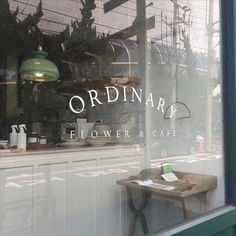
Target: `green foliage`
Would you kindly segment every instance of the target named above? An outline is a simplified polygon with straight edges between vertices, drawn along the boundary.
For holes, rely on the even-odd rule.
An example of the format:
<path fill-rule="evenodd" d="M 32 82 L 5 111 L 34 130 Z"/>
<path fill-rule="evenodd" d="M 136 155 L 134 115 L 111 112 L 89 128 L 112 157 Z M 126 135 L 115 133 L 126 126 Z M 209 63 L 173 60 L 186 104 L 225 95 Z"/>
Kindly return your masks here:
<path fill-rule="evenodd" d="M 57 35 L 43 35 L 42 44 L 43 48 L 47 53 L 48 51 L 48 59 L 52 60 L 53 62 L 57 64 L 60 63 L 60 58 L 63 53 L 63 49 L 62 44 L 67 40 L 70 35 L 69 31 L 69 27 L 67 25 L 66 29 L 59 34 Z"/>
<path fill-rule="evenodd" d="M 32 91 L 36 91 L 34 93 L 34 98 L 32 102 L 33 104 L 33 116 L 32 118 L 34 122 L 40 122 L 44 121 L 45 122 L 49 122 L 52 117 L 50 117 L 50 113 L 58 111 L 61 109 L 65 109 L 66 105 L 66 100 L 64 97 L 60 96 L 57 94 L 55 89 L 56 85 L 53 83 L 44 83 L 37 86 L 36 90 L 32 89 Z M 33 85 L 36 86 L 38 85 Z"/>
<path fill-rule="evenodd" d="M 92 12 L 96 7 L 94 0 L 80 0 L 82 4 L 83 8 L 81 9 L 80 10 L 82 18 L 81 21 L 77 20 L 71 22 L 72 30 L 71 34 L 69 38 L 66 42 L 65 44 L 67 49 L 75 49 L 88 42 L 97 38 L 96 27 L 93 26 L 94 20 L 92 16 Z"/>
<path fill-rule="evenodd" d="M 34 14 L 30 14 L 25 18 L 22 21 L 17 18 L 19 11 L 18 7 L 15 12 L 11 12 L 9 4 L 7 0 L 0 0 L 0 33 L 1 31 L 0 38 L 0 52 L 1 54 L 0 67 L 5 67 L 6 57 L 9 55 L 21 56 L 31 51 L 35 48 L 36 40 L 40 31 L 37 25 L 39 23 L 40 19 L 43 15 L 42 8 L 42 3 L 41 0 Z"/>
<path fill-rule="evenodd" d="M 59 34 L 57 35 L 52 35 L 46 34 L 48 35 L 42 35 L 42 44 L 43 48 L 47 53 L 48 51 L 48 59 L 54 62 L 57 66 L 59 70 L 61 80 L 65 81 L 66 80 L 70 80 L 71 78 L 71 72 L 69 69 L 68 65 L 65 64 L 61 62 L 61 58 L 63 54 L 63 49 L 62 45 L 64 45 L 64 42 L 70 37 L 69 26 L 67 26 L 65 30 Z"/>
<path fill-rule="evenodd" d="M 0 3 L 0 21 L 2 26 L 4 24 L 2 24 L 4 19 L 7 19 L 11 24 L 16 22 L 17 14 L 18 16 L 19 9 L 17 8 L 15 12 L 11 13 L 10 8 L 8 1 L 9 0 L 1 0 Z"/>

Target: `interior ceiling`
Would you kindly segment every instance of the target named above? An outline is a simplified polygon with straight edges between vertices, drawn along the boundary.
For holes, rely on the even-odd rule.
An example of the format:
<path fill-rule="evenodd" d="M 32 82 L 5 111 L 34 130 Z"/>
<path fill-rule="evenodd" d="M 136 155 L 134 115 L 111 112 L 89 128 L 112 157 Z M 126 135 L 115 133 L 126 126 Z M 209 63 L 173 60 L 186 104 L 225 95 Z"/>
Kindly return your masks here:
<path fill-rule="evenodd" d="M 46 33 L 57 34 L 65 29 L 66 25 L 71 25 L 71 21 L 81 18 L 80 10 L 82 7 L 80 0 L 42 0 L 43 6 L 43 11 L 44 15 L 39 25 L 40 28 Z M 104 3 L 108 0 L 95 0 L 96 8 L 93 12 L 93 16 L 95 20 L 95 24 L 98 34 L 107 33 L 113 33 L 119 31 L 124 28 L 128 26 L 132 23 L 136 16 L 136 5 L 133 0 L 128 4 L 124 4 L 120 7 L 112 11 L 112 14 L 108 13 L 109 14 L 104 15 Z M 19 18 L 23 18 L 27 15 L 31 13 L 35 12 L 37 6 L 40 0 L 9 0 L 10 5 L 12 12 L 19 6 Z M 114 21 L 114 14 L 116 15 L 115 18 L 119 17 L 119 20 Z"/>
<path fill-rule="evenodd" d="M 44 16 L 41 19 L 39 26 L 42 31 L 47 34 L 57 34 L 65 29 L 66 25 L 71 25 L 71 20 L 81 19 L 80 10 L 82 7 L 80 0 L 42 0 Z M 137 13 L 136 10 L 136 0 L 130 0 L 120 6 L 105 14 L 104 13 L 104 3 L 109 0 L 95 0 L 96 8 L 93 13 L 93 16 L 95 20 L 94 27 L 95 25 L 98 34 L 106 33 L 113 34 L 130 26 L 131 26 L 135 19 Z M 191 44 L 193 51 L 204 53 L 207 53 L 207 18 L 208 14 L 207 10 L 206 1 L 198 0 L 182 0 L 178 2 L 182 6 L 189 6 L 191 9 L 191 15 L 189 19 L 191 23 L 189 26 L 185 25 L 184 27 L 190 36 Z M 147 18 L 155 15 L 155 28 L 148 31 L 148 41 L 155 40 L 170 46 L 172 45 L 172 34 L 166 34 L 165 30 L 171 32 L 167 23 L 173 22 L 173 1 L 169 0 L 156 1 L 146 0 L 147 7 L 146 10 Z M 11 10 L 13 11 L 19 6 L 19 18 L 23 18 L 27 15 L 34 12 L 40 0 L 9 0 Z M 214 32 L 219 31 L 219 1 L 217 0 L 214 3 Z M 214 45 L 217 44 L 218 37 L 213 37 Z M 217 56 L 219 53 L 219 47 L 218 44 L 215 48 Z M 182 18 L 183 14 L 180 8 L 180 15 Z M 153 6 L 148 4 L 153 1 Z M 162 20 L 161 15 L 163 16 L 164 21 Z M 181 45 L 181 41 L 177 42 Z"/>

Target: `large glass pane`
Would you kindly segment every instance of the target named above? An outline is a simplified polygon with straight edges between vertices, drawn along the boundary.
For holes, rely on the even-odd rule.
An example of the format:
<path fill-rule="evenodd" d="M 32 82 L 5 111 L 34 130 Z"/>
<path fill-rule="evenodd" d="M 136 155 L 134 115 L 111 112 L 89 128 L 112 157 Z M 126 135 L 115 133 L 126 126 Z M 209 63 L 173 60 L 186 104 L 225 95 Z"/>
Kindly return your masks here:
<path fill-rule="evenodd" d="M 163 0 L 159 1 L 139 0 L 72 0 L 64 1 L 42 0 L 1 0 L 0 7 L 0 235 L 24 236 L 39 235 L 99 235 L 103 236 L 140 235 L 164 230 L 224 205 L 224 169 L 222 120 L 222 93 L 219 0 Z"/>

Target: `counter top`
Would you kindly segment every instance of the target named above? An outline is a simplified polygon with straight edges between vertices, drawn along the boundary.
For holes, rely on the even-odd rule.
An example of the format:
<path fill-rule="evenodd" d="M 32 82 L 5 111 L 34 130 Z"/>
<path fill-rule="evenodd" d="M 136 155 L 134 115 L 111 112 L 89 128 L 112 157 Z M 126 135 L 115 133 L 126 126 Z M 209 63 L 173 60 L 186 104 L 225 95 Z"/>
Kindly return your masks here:
<path fill-rule="evenodd" d="M 22 151 L 14 149 L 13 150 L 5 149 L 0 150 L 0 158 L 15 156 L 21 156 L 36 155 L 51 154 L 62 153 L 81 152 L 87 151 L 106 150 L 113 149 L 134 148 L 138 148 L 141 146 L 137 144 L 127 145 L 122 145 L 118 144 L 116 145 L 94 146 L 90 146 L 70 147 L 57 147 L 45 149 L 31 150 Z"/>
<path fill-rule="evenodd" d="M 49 164 L 62 163 L 66 162 L 69 163 L 87 160 L 94 160 L 114 158 L 119 158 L 125 156 L 138 156 L 142 153 L 142 149 L 140 145 L 134 144 L 136 145 L 122 145 L 117 145 L 95 146 L 89 146 L 74 148 L 57 148 L 41 150 L 28 151 L 24 151 L 0 152 L 0 168 L 11 167 L 27 166 L 38 165 L 45 165 Z"/>

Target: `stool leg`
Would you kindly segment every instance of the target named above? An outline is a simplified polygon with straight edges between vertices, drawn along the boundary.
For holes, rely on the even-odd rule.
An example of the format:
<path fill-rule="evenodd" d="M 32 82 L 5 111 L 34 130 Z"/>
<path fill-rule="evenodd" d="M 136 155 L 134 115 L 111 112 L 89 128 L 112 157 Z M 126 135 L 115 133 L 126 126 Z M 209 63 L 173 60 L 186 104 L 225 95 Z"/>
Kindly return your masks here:
<path fill-rule="evenodd" d="M 205 199 L 203 208 L 203 212 L 205 212 L 209 211 L 210 201 L 210 199 L 211 191 L 206 191 L 205 195 Z"/>
<path fill-rule="evenodd" d="M 130 226 L 129 232 L 129 236 L 134 236 L 135 234 L 135 229 L 137 220 L 137 216 L 134 216 L 131 221 Z"/>
<path fill-rule="evenodd" d="M 148 231 L 148 227 L 147 224 L 146 219 L 143 213 L 138 217 L 140 217 L 141 225 L 142 223 L 143 233 L 146 234 L 150 231 Z"/>
<path fill-rule="evenodd" d="M 189 218 L 188 205 L 187 198 L 183 198 L 182 201 L 183 212 L 184 218 L 185 220 Z"/>
<path fill-rule="evenodd" d="M 130 225 L 129 236 L 134 236 L 136 223 L 138 218 L 140 218 L 140 220 L 144 234 L 148 233 L 148 229 L 146 219 L 144 214 L 143 211 L 145 208 L 147 204 L 149 198 L 151 194 L 149 193 L 151 192 L 143 192 L 143 198 L 144 198 L 142 203 L 140 207 L 138 208 L 135 207 L 133 199 L 132 192 L 130 188 L 126 188 L 127 190 L 129 207 L 134 216 L 134 217 L 132 220 Z"/>

